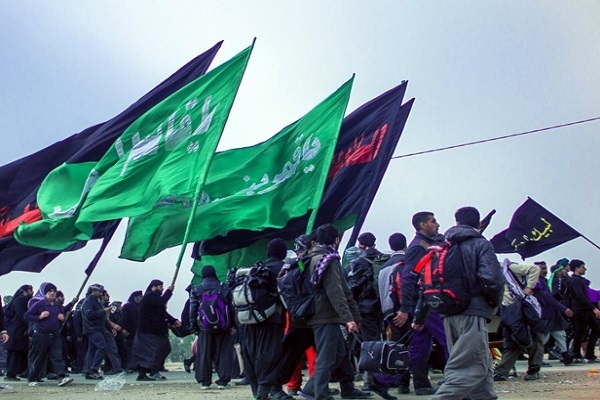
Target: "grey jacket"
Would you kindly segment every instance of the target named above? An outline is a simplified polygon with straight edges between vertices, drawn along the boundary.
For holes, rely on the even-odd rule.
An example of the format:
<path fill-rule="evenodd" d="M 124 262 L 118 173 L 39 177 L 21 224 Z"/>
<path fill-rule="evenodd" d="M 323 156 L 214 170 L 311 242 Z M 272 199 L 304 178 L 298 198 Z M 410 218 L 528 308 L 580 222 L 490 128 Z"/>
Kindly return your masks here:
<path fill-rule="evenodd" d="M 452 243 L 460 243 L 461 250 L 466 267 L 473 270 L 476 281 L 472 292 L 473 296 L 468 307 L 460 314 L 464 315 L 470 315 L 482 317 L 489 319 L 493 316 L 495 309 L 501 304 L 505 283 L 505 279 L 500 265 L 497 258 L 492 244 L 480 234 L 477 230 L 470 226 L 464 225 L 458 225 L 448 229 L 445 234 L 446 240 Z"/>

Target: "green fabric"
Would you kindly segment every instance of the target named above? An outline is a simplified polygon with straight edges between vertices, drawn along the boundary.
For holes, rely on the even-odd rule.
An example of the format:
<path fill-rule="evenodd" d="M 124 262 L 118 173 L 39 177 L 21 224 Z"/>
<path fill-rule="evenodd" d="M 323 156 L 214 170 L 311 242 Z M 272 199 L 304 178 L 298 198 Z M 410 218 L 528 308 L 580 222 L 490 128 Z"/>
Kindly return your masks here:
<path fill-rule="evenodd" d="M 90 240 L 92 222 L 111 220 L 143 214 L 162 204 L 191 204 L 197 191 L 204 181 L 234 100 L 251 52 L 252 45 L 227 62 L 195 80 L 162 101 L 131 124 L 90 172 L 83 184 L 79 180 L 75 188 L 71 187 L 66 173 L 50 173 L 38 193 L 38 203 L 43 205 L 47 212 L 45 220 L 25 226 L 20 226 L 15 237 L 23 245 L 55 249 L 64 249 L 78 240 Z M 79 188 L 79 195 L 73 192 Z"/>
<path fill-rule="evenodd" d="M 236 229 L 261 230 L 267 228 L 282 228 L 290 219 L 301 216 L 318 207 L 348 101 L 353 80 L 351 79 L 302 118 L 285 128 L 270 139 L 255 146 L 218 153 L 213 159 L 199 205 L 190 228 L 190 241 L 206 240 Z M 164 249 L 181 244 L 190 204 L 178 203 L 155 208 L 152 212 L 130 219 L 121 257 L 140 261 L 157 254 Z"/>

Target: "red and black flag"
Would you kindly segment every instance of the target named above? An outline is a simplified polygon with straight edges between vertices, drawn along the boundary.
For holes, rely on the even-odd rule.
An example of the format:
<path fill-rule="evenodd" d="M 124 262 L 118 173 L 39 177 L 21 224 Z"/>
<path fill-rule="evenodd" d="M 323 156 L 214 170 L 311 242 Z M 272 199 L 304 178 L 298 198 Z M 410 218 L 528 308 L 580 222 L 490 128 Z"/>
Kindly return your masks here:
<path fill-rule="evenodd" d="M 495 249 L 496 253 L 519 253 L 523 259 L 534 256 L 578 237 L 583 236 L 570 226 L 532 199 L 528 197 L 526 201 L 515 211 L 508 228 L 494 236 L 491 241 Z"/>
<path fill-rule="evenodd" d="M 114 142 L 132 123 L 162 100 L 205 73 L 223 43 L 219 42 L 210 49 L 196 57 L 117 116 L 105 122 L 88 128 L 33 154 L 15 161 L 0 168 L 0 275 L 15 271 L 39 272 L 62 252 L 19 245 L 13 237 L 13 232 L 20 223 L 30 223 L 42 219 L 36 201 L 37 191 L 49 172 L 65 163 L 75 163 L 94 162 L 100 160 Z M 94 238 L 105 238 L 113 233 L 118 223 L 116 220 L 94 224 Z M 63 251 L 73 251 L 85 246 L 85 242 L 80 242 Z"/>

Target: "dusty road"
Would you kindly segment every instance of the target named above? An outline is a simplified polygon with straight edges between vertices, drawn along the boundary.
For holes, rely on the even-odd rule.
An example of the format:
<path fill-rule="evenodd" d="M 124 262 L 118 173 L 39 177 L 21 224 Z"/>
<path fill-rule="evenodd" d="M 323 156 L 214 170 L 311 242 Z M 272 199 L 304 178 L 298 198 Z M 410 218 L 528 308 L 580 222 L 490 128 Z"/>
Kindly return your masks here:
<path fill-rule="evenodd" d="M 75 382 L 68 386 L 60 388 L 56 386 L 56 381 L 48 381 L 37 387 L 29 387 L 26 382 L 10 382 L 11 389 L 0 390 L 0 399 L 23 400 L 87 400 L 110 399 L 118 400 L 141 399 L 147 400 L 186 399 L 226 400 L 253 399 L 248 386 L 234 386 L 230 389 L 222 390 L 213 389 L 205 391 L 201 391 L 192 374 L 186 374 L 178 364 L 167 365 L 171 372 L 164 373 L 168 380 L 160 383 L 150 382 L 135 382 L 135 375 L 128 375 L 125 385 L 118 391 L 95 391 L 95 382 L 86 380 L 80 375 L 75 376 Z M 495 386 L 499 399 L 516 400 L 542 399 L 547 400 L 563 400 L 567 399 L 580 400 L 596 400 L 600 398 L 600 366 L 582 364 L 566 367 L 556 361 L 550 361 L 553 367 L 542 369 L 540 381 L 526 382 L 521 378 L 526 368 L 523 361 L 518 361 L 517 368 L 521 375 L 506 382 L 498 382 Z M 399 400 L 426 400 L 429 396 L 417 396 L 413 393 L 399 396 L 393 389 L 389 392 L 397 396 Z M 432 382 L 442 379 L 442 375 L 431 374 Z M 375 395 L 372 399 L 380 399 Z M 0 380 L 0 384 L 6 383 Z M 331 387 L 337 387 L 336 383 Z"/>

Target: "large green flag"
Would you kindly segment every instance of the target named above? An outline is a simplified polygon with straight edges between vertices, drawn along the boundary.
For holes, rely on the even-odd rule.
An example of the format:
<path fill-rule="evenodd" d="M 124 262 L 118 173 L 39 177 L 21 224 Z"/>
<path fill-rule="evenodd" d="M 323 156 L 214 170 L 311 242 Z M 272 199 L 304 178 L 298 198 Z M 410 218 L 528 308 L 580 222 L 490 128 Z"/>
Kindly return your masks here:
<path fill-rule="evenodd" d="M 351 79 L 302 118 L 285 128 L 270 139 L 255 146 L 227 151 L 216 154 L 211 165 L 201 199 L 190 229 L 190 242 L 208 239 L 235 229 L 261 230 L 269 227 L 281 228 L 292 218 L 298 217 L 318 208 L 341 125 L 349 98 L 353 79 Z M 190 204 L 176 203 L 154 208 L 152 212 L 130 219 L 126 239 L 120 257 L 140 261 L 157 254 L 164 249 L 181 244 L 190 208 Z"/>
<path fill-rule="evenodd" d="M 90 240 L 92 223 L 139 215 L 165 204 L 191 204 L 197 189 L 204 181 L 238 89 L 252 49 L 251 45 L 227 62 L 195 80 L 156 105 L 129 126 L 108 151 L 95 165 L 78 166 L 77 172 L 67 165 L 53 171 L 46 179 L 38 194 L 38 202 L 45 219 L 37 223 L 20 226 L 15 236 L 21 244 L 52 249 L 63 249 L 77 240 Z M 86 180 L 80 179 L 85 172 Z"/>

